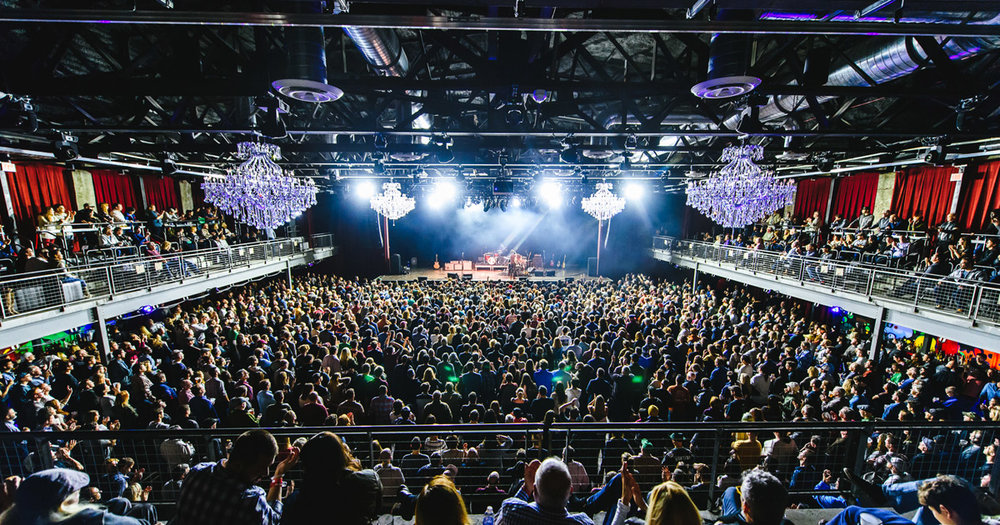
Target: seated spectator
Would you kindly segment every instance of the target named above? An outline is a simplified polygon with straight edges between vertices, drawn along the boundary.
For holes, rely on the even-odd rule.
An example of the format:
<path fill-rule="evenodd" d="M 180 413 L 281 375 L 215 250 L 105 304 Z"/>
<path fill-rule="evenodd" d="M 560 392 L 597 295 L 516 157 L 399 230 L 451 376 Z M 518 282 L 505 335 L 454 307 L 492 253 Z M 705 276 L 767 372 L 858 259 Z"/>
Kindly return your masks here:
<path fill-rule="evenodd" d="M 0 525 L 53 525 L 57 524 L 78 525 L 150 525 L 147 523 L 130 517 L 118 516 L 101 509 L 80 503 L 80 491 L 90 483 L 90 477 L 82 472 L 63 469 L 47 469 L 35 473 L 22 480 L 13 495 L 12 506 L 0 514 Z"/>
<path fill-rule="evenodd" d="M 735 486 L 726 489 L 722 497 L 722 515 L 716 520 L 716 525 L 723 524 L 754 525 L 791 525 L 790 521 L 784 518 L 784 514 L 787 501 L 787 493 L 785 488 L 775 476 L 761 469 L 755 469 L 745 472 L 738 492 Z"/>
<path fill-rule="evenodd" d="M 524 484 L 515 496 L 504 501 L 497 518 L 497 525 L 524 525 L 542 523 L 555 525 L 564 524 L 593 525 L 593 521 L 585 514 L 570 514 L 566 508 L 572 489 L 572 480 L 568 470 L 563 462 L 553 457 L 542 462 L 536 459 L 526 466 L 524 473 Z"/>
<path fill-rule="evenodd" d="M 641 493 L 638 483 L 628 472 L 623 470 L 625 482 L 622 487 L 622 495 L 615 510 L 615 515 L 612 521 L 613 525 L 622 525 L 625 521 L 630 508 L 630 503 L 634 503 L 639 509 L 645 510 L 645 525 L 702 525 L 702 519 L 699 510 L 683 486 L 673 481 L 667 481 L 658 485 L 650 492 L 648 502 L 642 500 Z"/>
<path fill-rule="evenodd" d="M 244 433 L 236 439 L 227 459 L 212 463 L 202 463 L 193 467 L 185 480 L 177 504 L 177 512 L 172 523 L 179 525 L 217 525 L 229 523 L 276 525 L 280 522 L 282 510 L 281 502 L 283 477 L 287 470 L 298 461 L 299 450 L 292 448 L 284 460 L 278 464 L 267 491 L 255 484 L 260 479 L 266 477 L 278 453 L 278 446 L 273 436 L 265 430 L 252 430 Z"/>
<path fill-rule="evenodd" d="M 506 491 L 498 486 L 500 481 L 500 474 L 496 471 L 492 471 L 488 476 L 486 485 L 476 489 L 476 494 L 506 494 Z"/>
<path fill-rule="evenodd" d="M 901 513 L 911 511 L 911 505 L 901 508 L 895 503 L 903 500 L 912 501 L 921 507 L 912 521 L 886 509 L 850 506 L 829 521 L 827 525 L 856 525 L 875 521 L 885 525 L 909 525 L 926 523 L 924 515 L 928 511 L 939 524 L 946 525 L 981 525 L 983 521 L 978 500 L 974 492 L 963 480 L 951 475 L 943 475 L 917 482 L 904 483 L 886 491 L 884 495 L 889 496 L 896 511 Z"/>
<path fill-rule="evenodd" d="M 440 475 L 433 478 L 420 492 L 416 500 L 414 525 L 470 525 L 470 520 L 462 497 L 451 480 L 445 476 Z"/>
<path fill-rule="evenodd" d="M 302 487 L 288 497 L 281 518 L 281 525 L 310 525 L 329 521 L 331 511 L 336 513 L 336 522 L 351 525 L 369 524 L 376 516 L 381 506 L 383 487 L 376 472 L 368 469 L 362 470 L 360 464 L 340 438 L 331 432 L 322 432 L 311 437 L 301 448 L 301 459 L 303 471 Z"/>

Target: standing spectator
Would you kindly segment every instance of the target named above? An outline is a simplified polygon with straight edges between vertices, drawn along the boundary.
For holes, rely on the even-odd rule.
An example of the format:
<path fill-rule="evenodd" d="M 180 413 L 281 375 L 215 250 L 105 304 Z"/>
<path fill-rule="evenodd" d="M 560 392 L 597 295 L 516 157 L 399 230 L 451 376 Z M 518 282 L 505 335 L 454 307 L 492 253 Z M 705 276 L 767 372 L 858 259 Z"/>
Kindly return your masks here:
<path fill-rule="evenodd" d="M 387 448 L 381 450 L 379 458 L 379 463 L 374 469 L 380 480 L 382 488 L 382 497 L 384 501 L 392 501 L 402 486 L 405 482 L 405 478 L 400 468 L 392 465 L 392 451 Z"/>

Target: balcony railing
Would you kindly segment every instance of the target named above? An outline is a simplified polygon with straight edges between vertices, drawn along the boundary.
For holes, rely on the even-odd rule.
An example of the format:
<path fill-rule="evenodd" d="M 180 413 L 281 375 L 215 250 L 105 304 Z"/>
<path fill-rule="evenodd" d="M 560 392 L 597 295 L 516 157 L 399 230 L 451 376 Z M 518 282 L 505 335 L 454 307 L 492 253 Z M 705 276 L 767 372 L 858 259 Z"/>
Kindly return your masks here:
<path fill-rule="evenodd" d="M 488 504 L 497 509 L 504 496 L 474 497 L 475 488 L 486 484 L 486 477 L 494 470 L 501 474 L 501 488 L 506 488 L 517 480 L 505 470 L 517 463 L 517 450 L 525 449 L 529 460 L 540 455 L 563 457 L 567 447 L 573 447 L 573 459 L 584 465 L 591 484 L 576 491 L 575 496 L 586 496 L 604 481 L 606 473 L 620 470 L 622 451 L 639 453 L 645 441 L 652 445 L 652 455 L 659 458 L 672 447 L 672 435 L 681 432 L 691 453 L 687 469 L 704 464 L 708 482 L 690 493 L 703 510 L 722 493 L 716 481 L 726 472 L 727 459 L 734 458 L 740 471 L 762 464 L 787 484 L 799 462 L 794 455 L 778 458 L 733 456 L 733 442 L 753 434 L 761 444 L 775 438 L 775 431 L 786 432 L 800 449 L 812 440 L 818 444 L 812 481 L 791 488 L 792 497 L 807 500 L 811 495 L 829 493 L 814 488 L 820 472 L 849 468 L 860 474 L 870 473 L 879 482 L 887 469 L 873 457 L 881 433 L 892 432 L 907 448 L 926 437 L 946 444 L 941 447 L 964 447 L 974 430 L 982 432 L 982 443 L 989 443 L 999 429 L 997 423 L 859 422 L 817 423 L 813 422 L 701 423 L 664 423 L 558 423 L 548 426 L 536 423 L 516 424 L 372 426 L 269 429 L 282 447 L 321 431 L 334 431 L 341 437 L 366 469 L 377 465 L 381 449 L 390 449 L 395 465 L 409 451 L 412 438 L 458 436 L 458 449 L 478 447 L 479 464 L 457 464 L 456 481 L 473 513 L 482 512 Z M 145 472 L 142 483 L 154 487 L 148 499 L 169 516 L 178 494 L 164 485 L 175 465 L 222 460 L 229 445 L 244 429 L 225 428 L 169 431 L 32 432 L 0 434 L 0 471 L 10 475 L 23 475 L 60 464 L 58 449 L 67 448 L 78 466 L 95 478 L 103 473 L 106 458 L 132 457 Z M 985 462 L 986 457 L 963 457 L 956 451 L 944 448 L 914 476 L 932 476 L 937 472 L 947 472 L 971 479 Z M 660 482 L 661 470 L 659 464 L 639 471 L 637 479 L 645 491 Z M 405 479 L 410 491 L 419 492 L 421 479 Z M 287 479 L 302 480 L 299 465 L 286 475 Z M 395 492 L 383 502 L 386 512 L 394 501 Z M 608 443 L 612 434 L 625 440 L 614 443 Z"/>
<path fill-rule="evenodd" d="M 312 237 L 312 246 L 303 238 L 290 238 L 236 245 L 230 247 L 192 251 L 170 256 L 148 256 L 59 271 L 17 276 L 0 281 L 0 319 L 8 319 L 85 301 L 108 300 L 115 295 L 147 289 L 169 283 L 179 283 L 194 278 L 231 270 L 251 267 L 306 252 L 312 249 L 332 246 L 332 236 L 324 234 Z"/>
<path fill-rule="evenodd" d="M 811 257 L 791 256 L 781 253 L 655 236 L 653 244 L 654 250 L 666 251 L 678 256 L 720 264 L 754 274 L 763 274 L 804 285 L 812 285 L 834 293 L 845 292 L 922 309 L 931 309 L 952 316 L 1000 326 L 1000 286 L 976 281 L 952 279 L 857 263 L 827 260 Z"/>

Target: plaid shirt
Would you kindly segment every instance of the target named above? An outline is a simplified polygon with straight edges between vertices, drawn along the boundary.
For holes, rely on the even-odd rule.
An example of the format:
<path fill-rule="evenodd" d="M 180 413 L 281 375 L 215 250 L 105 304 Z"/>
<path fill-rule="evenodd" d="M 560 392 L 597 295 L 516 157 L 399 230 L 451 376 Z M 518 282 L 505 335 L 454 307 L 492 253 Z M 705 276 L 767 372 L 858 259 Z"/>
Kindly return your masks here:
<path fill-rule="evenodd" d="M 380 397 L 382 396 L 377 396 L 372 399 L 370 405 L 370 411 L 372 418 L 372 422 L 376 424 L 387 424 L 391 423 L 390 416 L 395 399 L 390 396 Z"/>
<path fill-rule="evenodd" d="M 502 504 L 496 521 L 497 525 L 595 525 L 589 516 L 583 513 L 571 514 L 564 509 L 557 512 L 542 509 L 534 502 L 528 503 L 529 497 L 522 487 L 514 497 L 506 499 Z"/>
<path fill-rule="evenodd" d="M 218 463 L 202 463 L 193 467 L 183 483 L 181 493 L 177 503 L 177 514 L 170 523 L 174 525 L 278 525 L 281 514 L 281 504 L 279 500 L 270 505 L 266 499 L 266 491 L 262 488 L 239 479 Z"/>

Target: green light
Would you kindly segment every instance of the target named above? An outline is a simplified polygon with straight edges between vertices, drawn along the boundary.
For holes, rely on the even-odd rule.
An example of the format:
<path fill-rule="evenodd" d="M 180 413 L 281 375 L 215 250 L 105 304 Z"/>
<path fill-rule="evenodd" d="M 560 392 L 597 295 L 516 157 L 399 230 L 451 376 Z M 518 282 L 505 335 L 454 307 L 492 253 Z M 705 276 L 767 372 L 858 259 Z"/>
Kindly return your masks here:
<path fill-rule="evenodd" d="M 643 382 L 643 378 L 641 376 L 635 375 L 637 376 L 633 376 L 632 381 L 634 383 L 641 383 Z"/>
<path fill-rule="evenodd" d="M 367 382 L 371 382 L 375 379 L 374 376 L 370 375 L 371 374 L 367 374 L 365 375 L 364 376 L 364 380 Z"/>
<path fill-rule="evenodd" d="M 447 378 L 449 382 L 456 383 L 460 380 L 459 379 L 457 376 L 452 375 Z"/>

